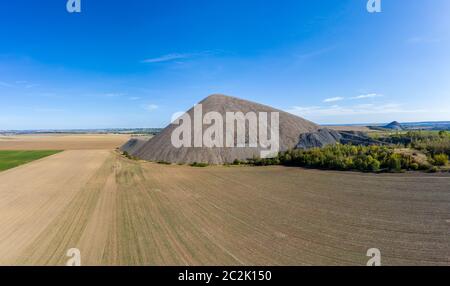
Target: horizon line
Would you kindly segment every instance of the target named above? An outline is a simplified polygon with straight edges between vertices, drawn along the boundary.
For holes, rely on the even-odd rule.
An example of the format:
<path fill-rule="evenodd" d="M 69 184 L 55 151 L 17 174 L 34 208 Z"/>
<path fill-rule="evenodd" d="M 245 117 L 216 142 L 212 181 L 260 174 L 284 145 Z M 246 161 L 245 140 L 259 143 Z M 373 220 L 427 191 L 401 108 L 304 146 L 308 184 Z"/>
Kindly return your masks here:
<path fill-rule="evenodd" d="M 107 131 L 114 130 L 125 130 L 148 129 L 162 129 L 166 128 L 169 124 L 164 127 L 110 127 L 88 128 L 40 128 L 32 129 L 34 128 L 28 129 L 0 129 L 0 133 L 4 132 L 25 131 L 68 131 L 93 131 L 97 130 L 99 131 L 103 130 Z M 378 126 L 388 124 L 392 122 L 379 122 L 377 123 L 347 123 L 337 124 L 333 123 L 327 124 L 317 124 L 320 126 L 330 126 L 334 127 L 339 126 Z M 401 124 L 429 124 L 446 123 L 450 124 L 450 120 L 446 121 L 447 120 L 440 120 L 436 121 L 420 121 L 398 122 Z"/>

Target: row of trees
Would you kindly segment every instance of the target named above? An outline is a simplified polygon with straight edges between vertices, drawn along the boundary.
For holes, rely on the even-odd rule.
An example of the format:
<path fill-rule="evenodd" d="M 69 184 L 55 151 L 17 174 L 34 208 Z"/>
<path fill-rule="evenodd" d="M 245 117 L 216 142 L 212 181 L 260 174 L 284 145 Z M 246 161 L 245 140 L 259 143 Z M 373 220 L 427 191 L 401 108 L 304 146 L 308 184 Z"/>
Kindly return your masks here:
<path fill-rule="evenodd" d="M 411 148 L 419 150 L 428 154 L 431 158 L 436 155 L 445 154 L 450 157 L 450 133 L 447 131 L 409 131 L 405 133 L 390 134 L 389 136 L 386 136 L 378 139 L 386 142 L 394 144 L 398 144 Z"/>
<path fill-rule="evenodd" d="M 341 170 L 355 170 L 367 172 L 400 172 L 403 170 L 411 170 L 428 169 L 428 166 L 418 164 L 411 155 L 395 153 L 394 148 L 385 146 L 358 146 L 337 144 L 324 147 L 325 148 L 315 148 L 308 150 L 291 150 L 280 154 L 275 158 L 266 159 L 254 158 L 247 161 L 246 163 L 259 166 L 270 165 L 276 165 L 297 166 L 324 169 Z M 243 162 L 235 161 L 234 164 L 238 164 Z"/>
<path fill-rule="evenodd" d="M 411 143 L 411 147 L 415 149 L 423 151 L 433 156 L 440 154 L 445 154 L 450 157 L 450 136 L 445 138 L 432 139 L 428 139 L 417 141 Z"/>

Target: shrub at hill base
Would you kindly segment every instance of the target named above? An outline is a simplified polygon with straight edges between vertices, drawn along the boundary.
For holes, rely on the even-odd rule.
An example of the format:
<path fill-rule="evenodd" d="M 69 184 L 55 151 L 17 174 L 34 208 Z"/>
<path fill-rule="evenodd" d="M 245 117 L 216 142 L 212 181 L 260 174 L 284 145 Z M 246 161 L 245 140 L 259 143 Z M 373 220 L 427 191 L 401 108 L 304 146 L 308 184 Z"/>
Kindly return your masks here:
<path fill-rule="evenodd" d="M 440 166 L 444 166 L 448 164 L 448 156 L 445 154 L 436 154 L 438 155 L 434 155 L 434 161 L 435 165 Z"/>

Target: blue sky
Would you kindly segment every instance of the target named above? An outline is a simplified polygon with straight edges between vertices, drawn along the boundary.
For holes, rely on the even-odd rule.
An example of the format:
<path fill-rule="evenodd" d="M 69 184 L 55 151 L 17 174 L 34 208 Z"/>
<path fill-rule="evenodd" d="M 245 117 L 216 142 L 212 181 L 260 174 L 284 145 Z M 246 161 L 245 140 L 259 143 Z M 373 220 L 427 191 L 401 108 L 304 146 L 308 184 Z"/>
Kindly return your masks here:
<path fill-rule="evenodd" d="M 223 93 L 267 104 L 296 114 L 319 123 L 333 124 L 402 121 L 450 120 L 450 0 L 382 0 L 383 13 L 369 14 L 366 10 L 366 0 L 266 0 L 150 0 L 82 0 L 81 14 L 69 14 L 66 10 L 66 0 L 17 1 L 1 1 L 0 6 L 0 129 L 33 129 L 162 127 L 169 122 L 173 113 L 185 110 L 211 93 Z"/>

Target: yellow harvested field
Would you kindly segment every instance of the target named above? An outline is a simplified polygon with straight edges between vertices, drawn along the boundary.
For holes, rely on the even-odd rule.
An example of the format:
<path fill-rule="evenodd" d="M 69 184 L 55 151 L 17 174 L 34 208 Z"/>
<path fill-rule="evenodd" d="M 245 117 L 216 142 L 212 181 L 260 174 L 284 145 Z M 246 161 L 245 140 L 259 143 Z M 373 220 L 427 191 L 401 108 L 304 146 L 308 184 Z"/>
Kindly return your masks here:
<path fill-rule="evenodd" d="M 41 135 L 20 135 L 8 136 L 0 135 L 0 150 L 94 150 L 92 149 L 101 150 L 110 150 L 122 146 L 130 137 L 130 135 L 110 134 L 43 134 Z"/>
<path fill-rule="evenodd" d="M 337 131 L 357 132 L 374 132 L 374 130 L 371 130 L 369 127 L 365 126 L 323 126 L 323 127 L 331 129 Z"/>
<path fill-rule="evenodd" d="M 219 167 L 197 168 L 173 165 L 165 165 L 127 160 L 112 151 L 73 150 L 64 152 L 0 173 L 0 265 L 64 265 L 69 258 L 65 253 L 71 248 L 81 249 L 81 265 L 365 265 L 368 259 L 365 254 L 369 248 L 380 248 L 383 265 L 450 265 L 450 177 L 446 175 L 413 174 L 383 175 L 331 172 L 279 167 Z"/>

